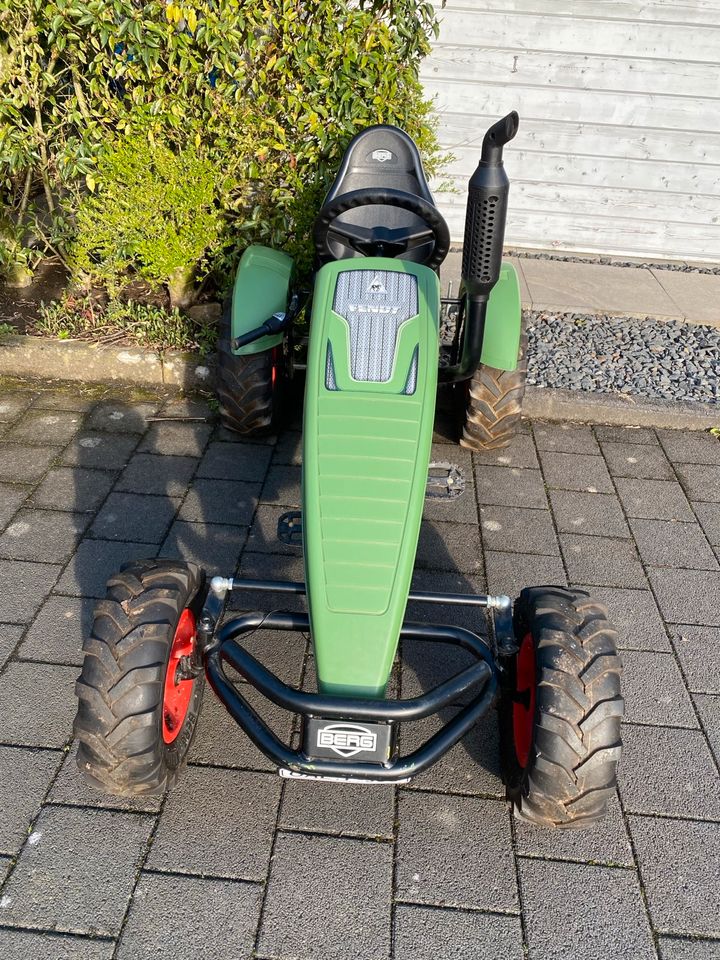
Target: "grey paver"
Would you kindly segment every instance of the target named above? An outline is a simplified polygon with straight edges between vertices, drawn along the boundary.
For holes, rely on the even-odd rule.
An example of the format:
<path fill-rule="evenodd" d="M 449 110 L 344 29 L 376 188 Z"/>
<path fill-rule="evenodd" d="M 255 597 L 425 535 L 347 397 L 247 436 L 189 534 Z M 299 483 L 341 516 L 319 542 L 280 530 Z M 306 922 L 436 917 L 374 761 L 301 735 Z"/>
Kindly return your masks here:
<path fill-rule="evenodd" d="M 93 538 L 140 542 L 150 544 L 159 544 L 165 537 L 181 500 L 163 496 L 153 496 L 115 492 L 110 494 L 94 521 L 90 531 Z"/>
<path fill-rule="evenodd" d="M 510 467 L 477 466 L 475 478 L 479 505 L 517 506 L 535 508 L 547 508 L 547 501 L 542 476 L 539 470 Z"/>
<path fill-rule="evenodd" d="M 658 440 L 655 431 L 649 428 L 634 426 L 628 426 L 596 424 L 593 429 L 598 440 L 604 440 L 625 443 L 648 444 L 657 444 Z"/>
<path fill-rule="evenodd" d="M 1 669 L 16 647 L 22 636 L 24 627 L 16 624 L 8 624 L 0 623 L 0 669 Z"/>
<path fill-rule="evenodd" d="M 631 535 L 618 499 L 613 495 L 576 491 L 550 490 L 549 494 L 556 525 L 559 532 L 626 538 Z"/>
<path fill-rule="evenodd" d="M 84 512 L 93 512 L 100 506 L 112 487 L 114 480 L 114 474 L 96 469 L 60 467 L 50 471 L 31 498 L 31 506 L 61 510 Z"/>
<path fill-rule="evenodd" d="M 178 514 L 179 519 L 191 522 L 220 523 L 231 525 L 247 526 L 251 523 L 259 498 L 260 484 L 237 481 L 206 479 L 196 479 L 192 484 Z"/>
<path fill-rule="evenodd" d="M 691 521 L 695 519 L 689 504 L 679 483 L 673 481 L 636 479 L 632 478 L 618 478 L 616 482 L 619 497 L 628 516 L 641 518 Z"/>
<path fill-rule="evenodd" d="M 0 952 L 5 960 L 35 960 L 39 958 L 46 960 L 109 960 L 113 957 L 114 941 L 91 939 L 64 934 L 60 935 L 54 934 L 50 936 L 45 932 L 36 932 L 25 930 L 5 928 L 0 930 Z"/>
<path fill-rule="evenodd" d="M 0 531 L 8 523 L 26 499 L 31 489 L 29 486 L 25 486 L 18 484 L 12 484 L 0 483 Z"/>
<path fill-rule="evenodd" d="M 641 556 L 646 564 L 655 566 L 715 570 L 720 569 L 718 562 L 701 528 L 698 524 L 653 520 L 631 519 L 630 524 L 634 538 Z"/>
<path fill-rule="evenodd" d="M 518 861 L 523 900 L 526 933 L 531 957 L 541 959 L 578 960 L 578 945 L 582 944 L 582 955 L 597 960 L 615 960 L 619 957 L 631 957 L 635 960 L 655 960 L 656 955 L 651 934 L 644 910 L 638 881 L 634 872 L 602 866 L 527 859 Z"/>
<path fill-rule="evenodd" d="M 620 788 L 626 812 L 665 815 L 720 820 L 720 794 L 717 788 L 717 773 L 702 731 L 664 727 L 639 726 L 626 724 L 623 729 L 623 759 L 619 769 Z"/>
<path fill-rule="evenodd" d="M 520 468 L 538 468 L 539 464 L 532 435 L 520 433 L 512 439 L 508 446 L 497 450 L 479 451 L 473 451 L 472 458 L 476 466 L 496 466 Z M 449 459 L 454 462 L 456 455 L 454 446 L 451 453 L 448 447 L 444 457 L 439 457 L 439 447 L 435 447 L 438 452 L 437 459 Z"/>
<path fill-rule="evenodd" d="M 707 324 L 720 326 L 717 304 L 720 297 L 720 277 L 710 274 L 700 274 L 660 269 L 655 269 L 650 272 L 676 305 L 682 316 L 695 323 Z"/>
<path fill-rule="evenodd" d="M 72 667 L 26 662 L 10 662 L 0 678 L 0 701 L 3 705 L 3 718 L 0 736 L 5 742 L 24 746 L 51 747 L 62 747 L 70 738 L 76 707 L 74 692 L 77 669 Z"/>
<path fill-rule="evenodd" d="M 560 553 L 550 513 L 546 510 L 533 510 L 517 507 L 483 506 L 480 511 L 482 540 L 485 549 L 509 552 L 535 553 L 554 556 Z"/>
<path fill-rule="evenodd" d="M 242 646 L 285 683 L 295 687 L 299 685 L 307 648 L 306 638 L 300 633 L 257 629 L 242 639 Z"/>
<path fill-rule="evenodd" d="M 720 464 L 677 464 L 676 469 L 678 477 L 684 488 L 689 499 L 704 502 L 720 503 Z"/>
<path fill-rule="evenodd" d="M 198 468 L 197 476 L 219 479 L 241 480 L 251 482 L 263 481 L 273 452 L 271 446 L 260 444 L 234 443 L 212 441 L 208 447 Z"/>
<path fill-rule="evenodd" d="M 33 403 L 33 409 L 74 411 L 83 413 L 92 409 L 98 401 L 96 397 L 88 396 L 83 396 L 81 392 L 84 385 L 80 384 L 80 392 L 77 388 L 78 384 L 74 384 L 73 386 L 65 390 L 54 388 L 50 390 L 42 390 Z"/>
<path fill-rule="evenodd" d="M 690 698 L 674 656 L 670 653 L 658 653 L 643 651 L 625 650 L 622 654 L 623 669 L 622 686 L 626 706 L 625 721 L 633 723 L 679 726 L 697 728 L 697 722 Z"/>
<path fill-rule="evenodd" d="M 110 402 L 99 403 L 85 419 L 84 426 L 86 430 L 97 430 L 118 433 L 143 434 L 148 427 L 146 417 L 154 415 L 159 407 L 159 403 L 146 402 L 140 403 Z"/>
<path fill-rule="evenodd" d="M 221 960 L 235 960 L 250 956 L 253 948 L 262 899 L 262 889 L 254 884 L 222 880 L 143 873 L 135 890 L 116 956 L 118 960 L 139 960 L 151 957 L 155 960 L 196 960 L 201 956 Z"/>
<path fill-rule="evenodd" d="M 720 464 L 720 439 L 715 435 L 675 430 L 660 430 L 657 435 L 668 457 L 672 460 L 679 463 L 691 463 Z"/>
<path fill-rule="evenodd" d="M 388 844 L 345 838 L 309 836 L 280 833 L 276 841 L 258 945 L 259 957 L 322 958 L 326 960 L 355 960 L 359 957 L 376 960 L 387 957 L 390 950 L 390 909 L 392 866 L 392 850 Z"/>
<path fill-rule="evenodd" d="M 720 902 L 717 879 L 720 869 L 720 831 L 715 823 L 633 816 L 629 818 L 629 825 L 638 858 L 641 878 L 648 897 L 651 919 L 656 930 L 705 934 L 720 937 Z"/>
<path fill-rule="evenodd" d="M 485 558 L 488 589 L 493 594 L 501 593 L 515 598 L 526 585 L 566 585 L 567 581 L 564 566 L 559 557 L 537 556 L 525 554 L 511 554 L 486 551 Z"/>
<path fill-rule="evenodd" d="M 683 938 L 659 937 L 660 960 L 720 960 L 720 940 L 700 940 L 696 938 Z"/>
<path fill-rule="evenodd" d="M 602 451 L 611 474 L 617 477 L 626 477 L 661 480 L 675 480 L 675 474 L 670 463 L 662 450 L 659 446 L 605 441 L 601 443 Z"/>
<path fill-rule="evenodd" d="M 29 629 L 18 652 L 21 658 L 81 666 L 82 662 L 82 645 L 84 640 L 90 633 L 95 602 L 87 599 L 59 596 L 51 596 L 47 600 Z"/>
<path fill-rule="evenodd" d="M 268 471 L 262 490 L 261 499 L 263 503 L 272 503 L 297 508 L 301 507 L 301 468 L 294 465 L 272 465 Z"/>
<path fill-rule="evenodd" d="M 533 431 L 538 450 L 591 455 L 600 455 L 600 449 L 590 427 L 563 423 L 559 424 L 539 422 L 534 422 Z"/>
<path fill-rule="evenodd" d="M 545 480 L 549 488 L 585 491 L 593 493 L 614 493 L 614 488 L 604 460 L 601 456 L 564 453 L 549 451 L 540 451 L 540 459 Z"/>
<path fill-rule="evenodd" d="M 209 426 L 216 422 L 217 416 L 216 411 L 212 409 L 210 399 L 192 395 L 175 395 L 165 402 L 158 413 L 158 417 L 201 417 L 207 419 Z M 165 428 L 172 425 L 166 421 L 162 421 L 156 426 Z M 198 426 L 194 422 L 192 426 Z M 204 427 L 205 424 L 198 424 Z"/>
<path fill-rule="evenodd" d="M 0 481 L 19 483 L 31 483 L 40 479 L 57 455 L 58 451 L 52 448 L 36 447 L 0 442 Z"/>
<path fill-rule="evenodd" d="M 720 504 L 710 503 L 694 503 L 693 508 L 698 520 L 702 527 L 709 542 L 715 546 L 720 546 Z"/>
<path fill-rule="evenodd" d="M 73 552 L 90 520 L 87 514 L 61 511 L 23 509 L 19 511 L 0 537 L 0 555 L 9 559 L 38 561 L 43 562 L 61 562 L 67 560 Z"/>
<path fill-rule="evenodd" d="M 517 854 L 554 859 L 628 866 L 634 866 L 632 851 L 621 809 L 616 796 L 609 801 L 607 814 L 602 821 L 582 830 L 548 830 L 517 820 L 514 825 Z"/>
<path fill-rule="evenodd" d="M 0 422 L 11 422 L 21 415 L 34 401 L 36 394 L 18 391 L 14 391 L 10 394 L 0 394 Z"/>
<path fill-rule="evenodd" d="M 75 412 L 30 410 L 4 436 L 5 441 L 15 441 L 32 445 L 63 446 L 69 441 L 80 428 L 82 421 L 82 415 Z"/>
<path fill-rule="evenodd" d="M 189 761 L 198 763 L 275 772 L 276 767 L 250 740 L 245 733 L 230 716 L 225 708 L 211 690 L 207 689 L 204 697 L 198 728 L 189 752 Z M 242 694 L 282 741 L 289 744 L 292 731 L 293 714 L 273 704 L 246 683 L 242 689 Z"/>
<path fill-rule="evenodd" d="M 493 711 L 489 711 L 450 751 L 426 771 L 418 776 L 408 785 L 408 789 L 448 791 L 461 794 L 489 796 L 503 798 L 506 792 L 500 778 L 499 757 L 499 740 L 496 718 Z M 417 749 L 442 727 L 456 711 L 450 708 L 443 711 L 441 716 L 433 715 L 422 720 L 401 726 L 400 745 L 402 753 L 407 754 Z"/>
<path fill-rule="evenodd" d="M 56 564 L 0 560 L 0 582 L 6 586 L 0 593 L 0 622 L 27 623 L 34 615 L 56 582 L 62 568 Z"/>
<path fill-rule="evenodd" d="M 4 812 L 0 821 L 0 851 L 13 856 L 18 853 L 27 835 L 28 828 L 38 812 L 51 780 L 63 757 L 62 752 L 47 750 L 34 750 L 0 746 L 0 809 Z"/>
<path fill-rule="evenodd" d="M 720 626 L 720 605 L 717 601 L 720 589 L 720 573 L 688 570 L 652 569 L 648 574 L 654 589 L 661 612 L 667 622 Z"/>
<path fill-rule="evenodd" d="M 606 587 L 576 584 L 586 590 L 597 600 L 607 606 L 610 620 L 619 633 L 618 645 L 620 649 L 651 650 L 670 652 L 672 648 L 666 634 L 665 628 L 654 598 L 650 590 L 642 590 Z"/>
<path fill-rule="evenodd" d="M 296 464 L 298 465 L 302 463 L 302 434 L 299 432 L 288 430 L 279 435 L 275 448 L 273 458 L 273 463 L 278 464 Z"/>
<path fill-rule="evenodd" d="M 402 790 L 399 796 L 399 829 L 397 845 L 396 898 L 402 901 L 513 911 L 519 909 L 511 844 L 509 812 L 503 802 L 472 797 L 458 797 Z"/>
<path fill-rule="evenodd" d="M 613 538 L 560 534 L 560 542 L 570 581 L 574 583 L 582 583 L 607 586 L 644 588 L 648 585 L 634 545 L 631 541 Z"/>
<path fill-rule="evenodd" d="M 166 871 L 211 875 L 248 880 L 265 879 L 280 796 L 281 780 L 276 776 L 225 769 L 189 766 L 184 770 L 169 795 L 147 862 L 148 867 Z"/>
<path fill-rule="evenodd" d="M 394 960 L 496 960 L 501 957 L 505 960 L 520 960 L 524 957 L 520 919 L 514 916 L 433 908 L 400 904 L 396 909 L 394 927 Z"/>
<path fill-rule="evenodd" d="M 115 490 L 139 494 L 152 494 L 173 497 L 183 496 L 197 467 L 198 462 L 196 458 L 145 453 L 135 453 L 115 485 Z"/>
<path fill-rule="evenodd" d="M 248 579 L 277 579 L 295 581 L 304 581 L 305 573 L 301 551 L 295 549 L 292 555 L 274 555 L 246 549 L 242 554 L 238 577 Z M 267 610 L 279 605 L 285 611 L 306 611 L 306 605 L 304 596 L 285 594 L 279 599 L 273 599 L 273 595 L 261 591 L 235 590 L 231 596 L 229 606 L 231 610 L 253 611 L 258 610 Z"/>
<path fill-rule="evenodd" d="M 77 740 L 68 753 L 54 782 L 48 798 L 51 803 L 151 813 L 159 812 L 162 802 L 162 797 L 151 796 L 131 797 L 121 797 L 101 792 L 87 783 L 78 768 L 77 761 Z"/>
<path fill-rule="evenodd" d="M 62 463 L 75 466 L 115 471 L 123 467 L 129 460 L 138 443 L 138 436 L 134 434 L 123 435 L 89 431 L 81 431 L 72 441 L 63 452 L 61 458 Z"/>
<path fill-rule="evenodd" d="M 144 543 L 85 539 L 79 545 L 73 558 L 66 568 L 55 588 L 56 593 L 99 598 L 105 596 L 106 583 L 110 576 L 118 572 L 122 564 L 129 561 L 154 557 L 157 551 L 155 546 Z"/>
<path fill-rule="evenodd" d="M 235 570 L 246 540 L 247 528 L 226 526 L 220 524 L 190 523 L 177 519 L 171 527 L 159 553 L 159 556 L 177 558 L 196 563 L 203 567 L 213 575 L 217 573 L 226 576 L 231 576 Z"/>
<path fill-rule="evenodd" d="M 149 424 L 148 430 L 140 443 L 138 450 L 142 452 L 166 455 L 200 457 L 206 447 L 213 428 L 211 424 L 201 423 L 158 422 Z M 165 415 L 165 411 L 160 415 Z"/>
<path fill-rule="evenodd" d="M 409 600 L 406 610 L 406 620 L 429 623 L 453 624 L 467 628 L 476 633 L 482 634 L 486 632 L 484 615 L 481 609 L 467 606 L 429 603 Z M 446 571 L 415 569 L 411 584 L 412 591 L 470 594 L 485 593 L 487 588 L 483 576 L 464 574 L 457 571 Z M 428 650 L 435 648 L 439 650 L 443 648 L 448 652 L 454 649 L 446 644 L 427 644 L 423 645 Z"/>
<path fill-rule="evenodd" d="M 689 625 L 670 625 L 672 642 L 685 674 L 689 689 L 694 692 L 720 693 L 720 631 L 715 627 L 704 627 Z"/>
<path fill-rule="evenodd" d="M 472 657 L 468 652 L 448 644 L 429 644 L 423 641 L 403 640 L 402 645 L 402 678 L 401 685 L 403 698 L 408 699 L 419 695 L 454 675 L 473 662 Z M 441 621 L 446 622 L 444 616 Z"/>
<path fill-rule="evenodd" d="M 394 816 L 394 793 L 392 787 L 385 785 L 338 784 L 317 782 L 297 782 L 291 781 L 286 784 L 280 813 L 279 828 L 307 832 L 317 832 L 350 836 L 392 839 Z"/>
<path fill-rule="evenodd" d="M 62 807 L 45 807 L 35 824 L 33 833 L 24 847 L 18 864 L 5 889 L 0 914 L 2 922 L 36 928 L 49 928 L 64 932 L 117 935 L 129 900 L 136 873 L 151 831 L 153 818 L 123 812 Z"/>
<path fill-rule="evenodd" d="M 720 696 L 694 694 L 693 699 L 699 714 L 701 723 L 708 738 L 711 749 L 714 754 L 716 761 L 720 766 Z"/>
<path fill-rule="evenodd" d="M 482 575 L 483 565 L 479 534 L 476 525 L 443 523 L 436 521 L 426 521 L 422 523 L 416 558 L 417 567 L 429 570 L 458 570 L 474 575 Z"/>

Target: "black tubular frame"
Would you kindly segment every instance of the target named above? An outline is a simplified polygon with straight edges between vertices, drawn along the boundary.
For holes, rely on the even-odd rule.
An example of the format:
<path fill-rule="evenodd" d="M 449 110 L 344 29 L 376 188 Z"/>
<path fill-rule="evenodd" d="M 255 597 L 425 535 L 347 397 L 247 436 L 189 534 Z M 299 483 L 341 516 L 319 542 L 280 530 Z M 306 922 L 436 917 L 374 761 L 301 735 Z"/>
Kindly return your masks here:
<path fill-rule="evenodd" d="M 307 613 L 245 613 L 225 623 L 202 653 L 204 668 L 211 687 L 229 712 L 255 745 L 287 775 L 386 782 L 405 782 L 430 766 L 463 737 L 494 702 L 497 691 L 497 669 L 492 651 L 480 637 L 461 627 L 404 622 L 400 635 L 402 639 L 455 644 L 474 655 L 475 661 L 457 674 L 421 696 L 405 700 L 366 699 L 310 693 L 287 686 L 237 642 L 239 638 L 258 629 L 299 632 L 308 632 L 310 627 Z M 303 716 L 390 724 L 421 719 L 458 702 L 458 698 L 473 692 L 473 697 L 458 713 L 418 749 L 406 756 L 394 756 L 386 763 L 367 763 L 309 757 L 283 743 L 256 712 L 242 693 L 242 683 L 236 686 L 227 679 L 222 666 L 227 662 L 253 687 L 278 706 Z M 305 584 L 280 581 L 248 581 L 234 581 L 233 587 L 292 593 L 305 593 Z M 410 594 L 413 599 L 487 606 L 487 598 L 460 595 Z"/>

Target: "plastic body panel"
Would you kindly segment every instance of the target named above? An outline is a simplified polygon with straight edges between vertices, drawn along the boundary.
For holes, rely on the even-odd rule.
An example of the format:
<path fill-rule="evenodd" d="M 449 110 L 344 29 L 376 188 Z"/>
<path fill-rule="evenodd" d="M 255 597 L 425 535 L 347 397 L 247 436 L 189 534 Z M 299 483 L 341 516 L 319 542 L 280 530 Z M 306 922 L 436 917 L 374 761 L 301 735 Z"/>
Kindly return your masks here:
<path fill-rule="evenodd" d="M 511 263 L 503 262 L 498 281 L 493 288 L 489 298 L 482 346 L 481 361 L 486 366 L 509 371 L 514 370 L 517 366 L 521 327 L 521 300 L 517 272 Z"/>
<path fill-rule="evenodd" d="M 235 338 L 260 326 L 276 312 L 283 312 L 287 309 L 293 265 L 292 259 L 285 253 L 260 245 L 252 245 L 244 251 L 237 269 L 232 297 L 231 336 Z M 264 337 L 234 351 L 237 356 L 259 353 L 272 348 L 282 342 L 283 334 L 279 333 Z"/>
<path fill-rule="evenodd" d="M 336 261 L 321 268 L 316 278 L 306 381 L 303 447 L 303 536 L 311 631 L 321 693 L 373 698 L 383 695 L 395 655 L 413 571 L 423 507 L 435 409 L 438 362 L 439 282 L 436 273 L 421 265 L 387 258 Z M 339 274 L 356 270 L 383 270 L 417 277 L 417 313 L 398 327 L 391 377 L 384 382 L 364 382 L 351 378 L 350 324 L 331 309 Z M 409 369 L 416 351 L 418 359 L 414 392 L 406 393 Z M 335 390 L 327 387 L 328 344 L 332 350 Z"/>

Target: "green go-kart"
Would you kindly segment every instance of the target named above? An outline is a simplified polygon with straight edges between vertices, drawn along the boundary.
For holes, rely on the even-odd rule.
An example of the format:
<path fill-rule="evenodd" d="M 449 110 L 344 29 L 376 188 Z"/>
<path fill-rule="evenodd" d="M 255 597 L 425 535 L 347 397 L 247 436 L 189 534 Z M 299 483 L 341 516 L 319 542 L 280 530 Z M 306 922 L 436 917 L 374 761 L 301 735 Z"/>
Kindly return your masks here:
<path fill-rule="evenodd" d="M 77 686 L 78 765 L 92 784 L 113 794 L 132 795 L 159 793 L 171 783 L 187 753 L 197 721 L 205 677 L 236 722 L 285 778 L 402 784 L 428 768 L 454 746 L 493 705 L 498 705 L 502 770 L 508 795 L 519 817 L 550 827 L 579 827 L 600 819 L 615 788 L 623 706 L 616 638 L 604 608 L 582 591 L 552 586 L 525 588 L 514 603 L 506 596 L 447 594 L 410 590 L 426 492 L 451 498 L 463 489 L 462 472 L 449 464 L 431 465 L 430 456 L 438 382 L 453 385 L 461 443 L 474 448 L 507 444 L 520 412 L 524 351 L 517 277 L 511 265 L 501 263 L 509 181 L 502 164 L 503 147 L 518 131 L 515 112 L 487 130 L 478 169 L 470 180 L 460 299 L 442 304 L 437 270 L 449 250 L 449 232 L 428 188 L 417 149 L 408 135 L 391 126 L 373 126 L 354 137 L 315 224 L 317 267 L 311 301 L 304 407 L 302 512 L 283 516 L 277 535 L 303 545 L 307 582 L 244 580 L 206 574 L 194 564 L 162 560 L 135 561 L 109 580 L 106 599 L 99 602 Z M 293 288 L 293 264 L 284 253 L 252 246 L 241 259 L 219 349 L 219 392 L 225 425 L 247 435 L 272 428 L 278 417 L 290 364 L 292 323 L 303 305 L 303 294 Z M 400 639 L 462 647 L 471 661 L 455 675 L 411 700 L 385 696 Z M 244 648 L 243 638 L 258 628 L 311 634 L 318 692 L 291 688 Z M 405 621 L 407 601 L 470 606 L 477 616 L 477 629 Z M 302 719 L 299 747 L 282 742 L 253 707 L 245 691 L 251 688 Z M 426 742 L 405 756 L 399 749 L 398 727 L 441 712 L 448 718 Z M 270 610 L 224 618 L 229 592 L 262 591 L 274 596 Z M 305 595 L 308 613 L 275 612 L 283 594 Z M 454 332 L 440 362 L 440 322 L 454 312 Z M 246 682 L 230 682 L 228 665 Z"/>

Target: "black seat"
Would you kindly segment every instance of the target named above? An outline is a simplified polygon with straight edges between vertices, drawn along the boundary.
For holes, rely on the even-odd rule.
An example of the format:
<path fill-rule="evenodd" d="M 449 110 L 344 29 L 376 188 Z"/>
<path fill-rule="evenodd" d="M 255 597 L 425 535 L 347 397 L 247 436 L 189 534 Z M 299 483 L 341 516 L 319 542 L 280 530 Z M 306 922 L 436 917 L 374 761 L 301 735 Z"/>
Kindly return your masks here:
<path fill-rule="evenodd" d="M 338 174 L 324 201 L 324 207 L 341 196 L 361 189 L 388 188 L 417 196 L 435 206 L 434 200 L 426 179 L 417 147 L 405 132 L 392 125 L 377 125 L 368 128 L 355 136 L 347 148 Z M 425 221 L 413 212 L 384 203 L 357 207 L 337 217 L 338 225 L 346 224 L 368 230 L 369 246 L 373 241 L 384 244 L 388 255 L 393 256 L 392 249 L 394 243 L 401 247 L 403 239 L 426 226 Z M 398 258 L 425 264 L 433 253 L 434 243 L 430 238 L 427 242 L 395 254 Z M 333 237 L 328 242 L 328 247 L 335 260 L 366 256 L 369 251 L 355 249 Z"/>

